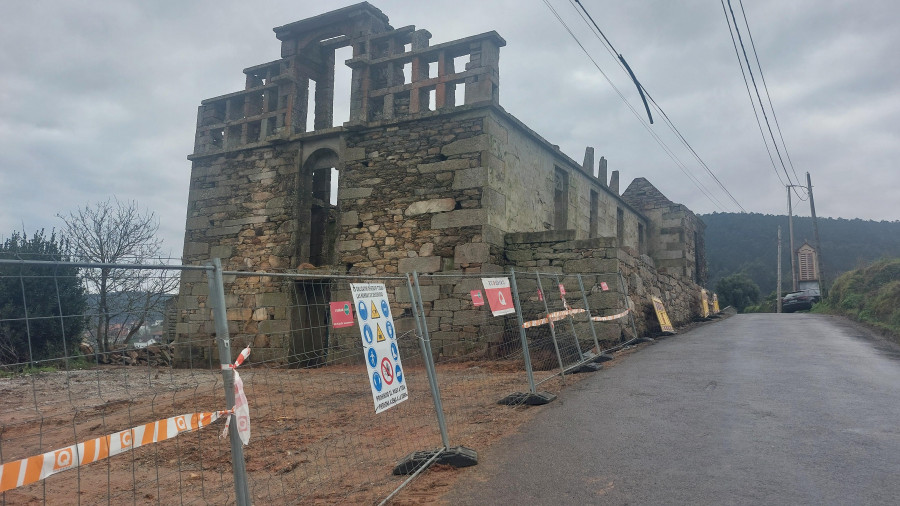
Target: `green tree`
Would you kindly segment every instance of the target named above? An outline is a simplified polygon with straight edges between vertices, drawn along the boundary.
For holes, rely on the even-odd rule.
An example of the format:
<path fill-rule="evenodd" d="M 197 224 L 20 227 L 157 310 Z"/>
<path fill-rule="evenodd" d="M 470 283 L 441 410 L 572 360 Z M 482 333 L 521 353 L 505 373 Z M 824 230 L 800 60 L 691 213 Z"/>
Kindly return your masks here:
<path fill-rule="evenodd" d="M 84 315 L 87 307 L 84 287 L 77 268 L 63 265 L 40 266 L 21 263 L 0 263 L 0 363 L 7 365 L 23 364 L 74 356 L 77 352 L 85 325 Z M 69 261 L 68 243 L 53 232 L 48 237 L 42 229 L 29 238 L 25 232 L 15 232 L 0 244 L 0 259 L 29 260 L 64 262 Z"/>
<path fill-rule="evenodd" d="M 754 282 L 747 274 L 741 273 L 737 273 L 723 278 L 716 284 L 716 292 L 724 304 L 734 306 L 739 312 L 743 312 L 747 306 L 758 303 L 760 295 L 759 287 Z"/>

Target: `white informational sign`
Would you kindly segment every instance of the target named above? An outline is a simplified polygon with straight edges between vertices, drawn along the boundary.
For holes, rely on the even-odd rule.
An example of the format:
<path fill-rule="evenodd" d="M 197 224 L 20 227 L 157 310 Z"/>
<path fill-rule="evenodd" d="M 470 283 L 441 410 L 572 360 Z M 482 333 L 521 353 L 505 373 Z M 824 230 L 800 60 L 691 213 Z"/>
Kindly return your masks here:
<path fill-rule="evenodd" d="M 391 408 L 408 398 L 406 383 L 397 341 L 397 336 L 384 284 L 350 284 L 355 309 L 357 313 L 368 374 L 368 380 L 372 393 L 376 414 Z"/>
<path fill-rule="evenodd" d="M 512 297 L 509 279 L 505 278 L 482 278 L 482 283 L 484 287 L 489 306 L 494 316 L 498 316 L 502 315 L 515 313 L 515 309 L 514 302 Z"/>

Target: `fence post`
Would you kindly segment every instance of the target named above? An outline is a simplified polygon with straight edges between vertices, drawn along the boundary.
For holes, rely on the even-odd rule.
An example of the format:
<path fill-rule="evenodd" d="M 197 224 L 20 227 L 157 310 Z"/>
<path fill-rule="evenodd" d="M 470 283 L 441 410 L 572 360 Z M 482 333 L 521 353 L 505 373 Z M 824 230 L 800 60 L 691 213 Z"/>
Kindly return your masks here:
<path fill-rule="evenodd" d="M 523 311 L 516 280 L 514 268 L 509 269 L 511 286 L 516 312 L 518 326 L 522 346 L 523 356 L 530 391 L 526 393 L 524 392 L 514 392 L 499 400 L 497 404 L 510 405 L 541 405 L 546 404 L 556 399 L 556 395 L 546 392 L 537 392 L 534 377 L 527 337 L 524 326 Z"/>
<path fill-rule="evenodd" d="M 589 323 L 596 351 L 596 356 L 592 357 L 592 361 L 599 362 L 608 360 L 610 357 L 603 355 L 601 347 L 599 343 L 591 313 L 581 274 L 577 274 L 578 281 Z"/>
<path fill-rule="evenodd" d="M 512 291 L 514 299 L 514 303 L 517 309 L 516 313 L 525 364 L 526 373 L 529 385 L 529 389 L 532 394 L 536 393 L 536 389 L 528 344 L 523 320 L 522 307 L 518 290 L 514 269 L 510 268 L 510 275 Z"/>
<path fill-rule="evenodd" d="M 215 257 L 212 261 L 212 270 L 208 272 L 209 296 L 212 307 L 216 332 L 216 339 L 223 378 L 227 408 L 232 409 L 235 403 L 235 395 L 233 377 L 234 371 L 228 366 L 231 364 L 230 337 L 227 320 L 221 259 Z M 242 444 L 235 424 L 229 432 L 231 446 L 234 483 L 236 504 L 240 506 L 251 506 L 251 501 L 249 492 Z"/>
<path fill-rule="evenodd" d="M 407 282 L 410 293 L 414 316 L 416 320 L 419 331 L 419 339 L 434 404 L 436 412 L 443 445 L 445 449 L 449 448 L 449 438 L 438 385 L 434 366 L 429 334 L 428 333 L 427 324 L 424 319 L 424 307 L 421 303 L 421 292 L 419 288 L 418 276 L 417 272 L 413 272 L 416 287 L 415 294 L 408 276 Z M 421 307 L 421 312 L 417 307 Z"/>
<path fill-rule="evenodd" d="M 407 275 L 407 284 L 410 295 L 410 300 L 419 333 L 420 344 L 439 425 L 443 447 L 437 450 L 429 451 L 415 451 L 404 458 L 393 470 L 394 475 L 417 473 L 434 463 L 445 464 L 455 467 L 467 467 L 477 464 L 477 451 L 462 446 L 450 448 L 446 422 L 443 410 L 430 341 L 418 277 L 418 273 L 414 271 L 413 275 L 415 291 Z"/>
<path fill-rule="evenodd" d="M 548 325 L 551 332 L 551 336 L 557 357 L 560 369 L 560 375 L 564 380 L 565 374 L 565 368 L 561 356 L 556 337 L 555 326 L 550 316 L 550 312 L 547 303 L 547 297 L 543 290 L 540 273 L 535 273 L 538 285 L 548 321 Z"/>

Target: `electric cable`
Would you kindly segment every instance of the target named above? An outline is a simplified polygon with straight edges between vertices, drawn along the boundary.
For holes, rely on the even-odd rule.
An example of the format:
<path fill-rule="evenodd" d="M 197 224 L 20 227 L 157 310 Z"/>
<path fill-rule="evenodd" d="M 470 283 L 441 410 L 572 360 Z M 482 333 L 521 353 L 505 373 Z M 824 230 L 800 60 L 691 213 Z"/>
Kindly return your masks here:
<path fill-rule="evenodd" d="M 676 164 L 679 168 L 706 197 L 721 210 L 727 212 L 727 208 L 717 199 L 710 192 L 686 167 L 681 161 L 662 140 L 645 122 L 641 116 L 627 100 L 624 95 L 615 85 L 609 77 L 602 69 L 571 29 L 548 0 L 542 0 L 548 8 L 590 60 L 597 69 L 636 118 L 651 135 L 664 151 Z"/>
<path fill-rule="evenodd" d="M 589 27 L 593 26 L 596 31 L 595 36 L 599 35 L 598 40 L 604 41 L 604 46 L 613 58 L 618 60 L 621 66 L 632 78 L 639 87 L 643 90 L 642 97 L 644 93 L 657 110 L 663 117 L 667 125 L 683 144 L 687 148 L 709 175 L 728 196 L 743 212 L 747 213 L 743 207 L 719 179 L 694 149 L 662 108 L 655 100 L 643 84 L 638 82 L 630 68 L 625 64 L 624 59 L 620 53 L 615 49 L 611 42 L 584 6 L 579 0 L 569 0 L 582 19 Z M 576 3 L 578 7 L 574 7 Z"/>

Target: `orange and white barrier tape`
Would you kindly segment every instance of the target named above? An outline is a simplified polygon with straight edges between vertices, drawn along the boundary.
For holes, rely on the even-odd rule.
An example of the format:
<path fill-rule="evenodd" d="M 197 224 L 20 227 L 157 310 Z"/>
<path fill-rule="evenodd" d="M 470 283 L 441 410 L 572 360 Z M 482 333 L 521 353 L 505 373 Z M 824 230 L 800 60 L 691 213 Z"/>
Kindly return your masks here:
<path fill-rule="evenodd" d="M 235 395 L 235 404 L 233 410 L 233 415 L 237 420 L 237 427 L 238 433 L 243 445 L 248 445 L 250 437 L 250 415 L 248 402 L 244 390 L 243 383 L 236 369 L 247 359 L 251 351 L 248 345 L 238 356 L 233 364 L 222 364 L 223 369 L 232 369 Z M 226 437 L 228 433 L 232 416 L 227 418 L 221 437 Z"/>
<path fill-rule="evenodd" d="M 626 316 L 630 312 L 630 308 L 618 314 L 609 316 L 597 317 L 591 317 L 592 321 L 610 321 Z"/>
<path fill-rule="evenodd" d="M 136 448 L 172 438 L 179 434 L 200 429 L 233 412 L 229 410 L 180 415 L 142 425 L 49 452 L 0 465 L 0 493 L 42 480 L 52 475 L 114 456 Z"/>
<path fill-rule="evenodd" d="M 547 317 L 541 319 L 529 321 L 522 324 L 523 328 L 529 328 L 549 323 L 550 322 L 557 321 L 572 315 L 585 312 L 585 309 L 567 309 L 567 310 L 550 313 Z"/>

